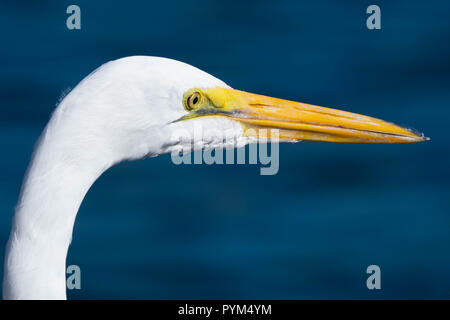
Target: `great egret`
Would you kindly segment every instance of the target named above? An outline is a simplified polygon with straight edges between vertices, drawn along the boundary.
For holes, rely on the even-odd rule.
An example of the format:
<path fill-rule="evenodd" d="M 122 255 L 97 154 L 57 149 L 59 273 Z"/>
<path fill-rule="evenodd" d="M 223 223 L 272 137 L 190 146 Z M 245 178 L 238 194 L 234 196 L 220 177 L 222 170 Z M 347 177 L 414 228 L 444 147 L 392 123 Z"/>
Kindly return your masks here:
<path fill-rule="evenodd" d="M 242 146 L 256 141 L 260 131 L 248 129 L 269 128 L 278 128 L 281 141 L 312 140 L 334 142 L 384 143 L 404 143 L 425 141 L 425 136 L 381 120 L 352 113 L 248 93 L 233 89 L 220 80 L 188 64 L 165 58 L 141 56 L 133 56 L 106 63 L 82 80 L 59 104 L 37 143 L 22 188 L 6 250 L 3 287 L 3 294 L 5 299 L 66 299 L 65 265 L 68 248 L 71 241 L 74 222 L 79 207 L 89 188 L 103 172 L 118 162 L 163 154 L 180 149 L 225 147 L 223 137 L 214 135 L 218 130 L 232 132 L 232 146 Z M 193 131 L 195 125 L 204 128 L 216 128 L 192 142 L 172 133 L 177 130 Z"/>

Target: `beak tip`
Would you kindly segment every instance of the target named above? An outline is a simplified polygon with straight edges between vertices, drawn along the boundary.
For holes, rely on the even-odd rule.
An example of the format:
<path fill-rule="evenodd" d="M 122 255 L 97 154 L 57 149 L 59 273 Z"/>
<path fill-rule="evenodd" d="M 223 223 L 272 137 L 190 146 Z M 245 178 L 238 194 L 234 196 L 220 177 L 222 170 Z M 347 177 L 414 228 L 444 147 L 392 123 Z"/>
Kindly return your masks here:
<path fill-rule="evenodd" d="M 431 140 L 431 138 L 425 136 L 424 133 L 423 133 L 419 131 L 414 129 L 409 128 L 405 130 L 409 131 L 413 136 L 413 139 L 415 139 L 411 142 L 422 142 Z"/>
<path fill-rule="evenodd" d="M 417 137 L 420 142 L 423 141 L 427 141 L 432 140 L 430 139 L 432 138 L 425 136 L 425 134 L 419 131 L 413 131 L 413 132 Z"/>
<path fill-rule="evenodd" d="M 423 134 L 417 134 L 415 138 L 415 141 L 412 142 L 420 142 L 429 141 L 432 139 L 429 137 L 427 137 Z"/>

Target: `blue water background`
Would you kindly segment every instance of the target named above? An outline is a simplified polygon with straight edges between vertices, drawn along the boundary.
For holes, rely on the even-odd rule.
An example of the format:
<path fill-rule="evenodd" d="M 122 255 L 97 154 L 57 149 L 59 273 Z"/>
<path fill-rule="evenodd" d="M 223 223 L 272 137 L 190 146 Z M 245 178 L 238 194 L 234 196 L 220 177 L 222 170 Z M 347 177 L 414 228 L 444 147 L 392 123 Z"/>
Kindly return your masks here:
<path fill-rule="evenodd" d="M 450 134 L 450 1 L 444 1 L 224 1 L 78 1 L 30 1 L 2 2 L 0 6 L 0 173 L 0 255 L 2 259 L 19 190 L 34 144 L 62 93 L 106 61 L 130 55 L 149 55 L 169 57 L 192 64 L 222 79 L 233 87 L 248 91 L 367 114 L 421 130 L 433 140 L 426 143 L 406 145 L 360 145 L 305 142 L 280 146 L 280 172 L 274 176 L 260 176 L 257 165 L 174 165 L 167 156 L 120 164 L 105 173 L 92 187 L 80 208 L 67 264 L 78 264 L 82 271 L 82 289 L 69 291 L 68 298 L 169 298 L 193 299 L 200 298 L 311 299 L 450 298 Z M 66 7 L 78 3 L 82 12 L 82 30 L 70 32 L 66 27 Z M 366 28 L 366 7 L 371 4 L 380 5 L 382 14 L 382 30 L 371 31 Z M 372 264 L 380 265 L 382 274 L 382 289 L 369 291 L 366 287 L 366 267 Z"/>

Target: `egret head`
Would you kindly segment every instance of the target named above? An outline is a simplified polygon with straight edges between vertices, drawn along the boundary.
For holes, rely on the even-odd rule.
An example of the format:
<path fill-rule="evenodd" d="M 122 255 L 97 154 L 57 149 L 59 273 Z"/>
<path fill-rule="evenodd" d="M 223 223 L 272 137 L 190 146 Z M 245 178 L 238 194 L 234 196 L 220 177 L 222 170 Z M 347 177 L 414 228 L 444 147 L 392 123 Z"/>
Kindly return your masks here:
<path fill-rule="evenodd" d="M 88 99 L 90 116 L 83 115 L 84 121 L 92 120 L 95 126 L 87 126 L 86 131 L 92 131 L 106 133 L 108 137 L 102 137 L 125 159 L 132 159 L 169 152 L 178 149 L 222 147 L 241 146 L 254 141 L 261 136 L 271 139 L 271 129 L 276 129 L 280 141 L 291 141 L 310 140 L 332 142 L 361 143 L 403 143 L 418 142 L 426 140 L 423 135 L 385 121 L 370 117 L 343 111 L 249 93 L 233 89 L 222 81 L 190 65 L 170 59 L 152 57 L 136 56 L 121 59 L 107 63 L 91 74 L 74 89 L 66 101 Z"/>

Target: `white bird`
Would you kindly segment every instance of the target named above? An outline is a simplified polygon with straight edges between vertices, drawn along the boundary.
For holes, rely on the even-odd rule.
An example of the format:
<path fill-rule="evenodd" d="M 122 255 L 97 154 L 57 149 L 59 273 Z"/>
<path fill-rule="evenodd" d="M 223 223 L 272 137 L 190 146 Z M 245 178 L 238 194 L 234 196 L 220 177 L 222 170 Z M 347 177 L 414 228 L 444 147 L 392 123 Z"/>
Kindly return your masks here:
<path fill-rule="evenodd" d="M 79 83 L 59 104 L 37 143 L 23 183 L 12 226 L 5 257 L 3 293 L 5 299 L 66 299 L 66 257 L 71 240 L 75 218 L 80 205 L 89 188 L 105 170 L 122 161 L 154 156 L 182 149 L 187 150 L 191 149 L 191 141 L 173 133 L 179 130 L 191 132 L 199 125 L 202 129 L 214 128 L 192 142 L 193 148 L 234 147 L 256 142 L 258 135 L 269 135 L 267 131 L 249 130 L 263 128 L 278 128 L 281 141 L 313 140 L 335 142 L 385 143 L 401 143 L 425 141 L 425 137 L 409 130 L 381 120 L 347 112 L 262 96 L 232 89 L 222 81 L 190 65 L 166 58 L 137 56 L 124 58 L 104 64 Z M 216 133 L 227 131 L 232 137 L 224 142 L 223 136 Z"/>

